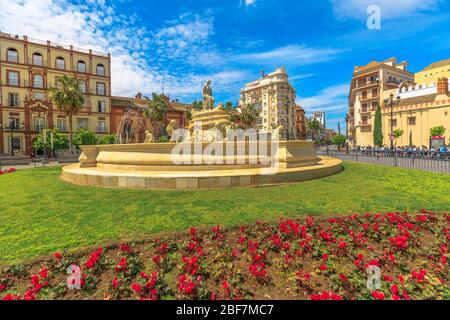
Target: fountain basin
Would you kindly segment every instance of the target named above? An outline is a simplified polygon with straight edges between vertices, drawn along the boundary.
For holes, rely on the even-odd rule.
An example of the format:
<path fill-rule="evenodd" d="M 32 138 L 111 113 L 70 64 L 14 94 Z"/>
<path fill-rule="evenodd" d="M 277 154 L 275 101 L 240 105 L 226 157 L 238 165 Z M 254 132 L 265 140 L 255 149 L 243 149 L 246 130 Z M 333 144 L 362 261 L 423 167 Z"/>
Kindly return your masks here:
<path fill-rule="evenodd" d="M 175 163 L 172 154 L 177 143 L 81 146 L 83 152 L 80 158 L 80 163 L 68 165 L 63 168 L 61 178 L 68 182 L 81 185 L 116 188 L 164 189 L 189 189 L 243 187 L 279 184 L 320 178 L 338 173 L 342 170 L 342 162 L 337 159 L 326 157 L 317 157 L 312 142 L 302 141 L 288 141 L 270 142 L 263 146 L 254 141 L 238 142 L 224 142 L 215 142 L 215 153 L 205 153 L 212 145 L 203 143 L 187 143 L 182 146 L 193 151 L 182 158 L 182 164 L 178 157 Z M 262 150 L 267 146 L 266 152 L 255 154 L 254 150 Z"/>

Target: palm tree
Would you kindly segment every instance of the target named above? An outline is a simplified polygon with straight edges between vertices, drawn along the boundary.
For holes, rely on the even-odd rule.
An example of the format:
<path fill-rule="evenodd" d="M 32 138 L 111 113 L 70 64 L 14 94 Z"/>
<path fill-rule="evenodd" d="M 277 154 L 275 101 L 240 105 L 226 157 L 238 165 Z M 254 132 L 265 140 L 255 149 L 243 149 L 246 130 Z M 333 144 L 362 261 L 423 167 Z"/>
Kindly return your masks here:
<path fill-rule="evenodd" d="M 84 95 L 80 88 L 82 81 L 76 77 L 72 77 L 64 75 L 56 80 L 56 87 L 49 88 L 47 93 L 49 100 L 68 116 L 69 120 L 69 145 L 70 151 L 73 151 L 73 116 L 77 114 L 79 110 L 84 106 L 86 100 Z"/>
<path fill-rule="evenodd" d="M 316 119 L 310 120 L 307 124 L 308 129 L 311 131 L 312 135 L 312 138 L 314 141 L 320 128 L 320 124 L 318 120 Z"/>
<path fill-rule="evenodd" d="M 204 102 L 200 101 L 195 100 L 192 104 L 193 109 L 196 111 L 201 111 L 203 108 L 203 103 Z"/>
<path fill-rule="evenodd" d="M 153 133 L 156 141 L 158 137 L 159 129 L 165 118 L 167 113 L 168 108 L 166 103 L 161 96 L 155 93 L 152 93 L 152 99 L 147 98 L 149 97 L 144 97 L 143 102 L 144 106 L 143 113 L 145 117 L 149 120 L 153 127 Z"/>
<path fill-rule="evenodd" d="M 395 148 L 397 145 L 397 141 L 404 133 L 404 131 L 400 129 L 396 129 L 398 130 L 394 130 L 393 135 L 395 139 Z"/>
<path fill-rule="evenodd" d="M 255 107 L 253 104 L 247 104 L 247 105 L 241 108 L 241 118 L 242 124 L 245 129 L 250 128 L 255 128 L 257 120 L 259 117 L 259 112 Z"/>

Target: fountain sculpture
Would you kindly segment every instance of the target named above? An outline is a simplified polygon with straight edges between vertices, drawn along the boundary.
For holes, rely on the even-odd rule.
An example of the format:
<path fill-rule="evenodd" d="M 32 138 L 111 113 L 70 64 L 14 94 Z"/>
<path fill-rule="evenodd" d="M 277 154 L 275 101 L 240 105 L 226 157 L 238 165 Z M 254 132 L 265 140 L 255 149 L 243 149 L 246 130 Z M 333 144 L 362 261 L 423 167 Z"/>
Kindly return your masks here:
<path fill-rule="evenodd" d="M 252 130 L 248 132 L 232 130 L 229 116 L 221 104 L 215 106 L 210 80 L 203 87 L 203 110 L 192 113 L 192 119 L 186 128 L 180 128 L 173 122 L 166 128 L 173 141 L 169 143 L 155 143 L 150 124 L 143 118 L 141 109 L 129 110 L 121 122 L 117 139 L 119 144 L 111 145 L 97 145 L 81 146 L 82 152 L 78 163 L 65 166 L 62 171 L 62 179 L 75 184 L 105 187 L 153 189 L 186 189 L 242 187 L 279 184 L 320 178 L 340 172 L 342 168 L 341 161 L 333 158 L 317 156 L 312 141 L 283 141 L 279 139 L 278 129 L 271 133 L 258 133 Z M 123 144 L 138 140 L 139 132 L 145 132 L 144 143 Z"/>

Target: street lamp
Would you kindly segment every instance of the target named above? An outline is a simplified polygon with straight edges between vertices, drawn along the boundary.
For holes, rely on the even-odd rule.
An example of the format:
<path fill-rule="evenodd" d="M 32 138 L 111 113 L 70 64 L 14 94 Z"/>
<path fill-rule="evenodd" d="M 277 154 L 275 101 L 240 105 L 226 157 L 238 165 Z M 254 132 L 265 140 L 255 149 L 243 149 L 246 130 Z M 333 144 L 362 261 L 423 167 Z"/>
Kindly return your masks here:
<path fill-rule="evenodd" d="M 346 126 L 346 151 L 348 154 L 349 144 L 349 122 L 350 118 L 348 113 L 347 113 L 345 118 Z"/>
<path fill-rule="evenodd" d="M 390 98 L 388 98 L 384 100 L 384 104 L 385 108 L 390 107 L 391 110 L 390 115 L 390 146 L 391 150 L 392 150 L 394 146 L 394 142 L 392 138 L 393 136 L 394 129 L 393 122 L 393 109 L 394 105 L 398 105 L 400 102 L 401 98 L 399 95 L 394 101 L 394 95 L 392 92 L 389 97 Z"/>

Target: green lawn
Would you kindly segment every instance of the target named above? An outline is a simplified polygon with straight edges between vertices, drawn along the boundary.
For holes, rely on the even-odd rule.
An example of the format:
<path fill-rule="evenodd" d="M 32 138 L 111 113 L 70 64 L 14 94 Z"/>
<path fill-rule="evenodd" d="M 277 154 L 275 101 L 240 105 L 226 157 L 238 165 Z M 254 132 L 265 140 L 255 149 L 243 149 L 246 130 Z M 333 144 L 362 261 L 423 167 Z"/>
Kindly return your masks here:
<path fill-rule="evenodd" d="M 450 175 L 364 164 L 347 162 L 342 173 L 319 180 L 272 187 L 227 189 L 223 190 L 175 191 L 120 190 L 75 186 L 59 180 L 61 168 L 49 168 L 29 170 L 0 176 L 0 265 L 31 259 L 37 256 L 65 249 L 73 250 L 85 246 L 104 243 L 109 241 L 139 238 L 157 232 L 186 229 L 191 226 L 206 226 L 217 225 L 230 226 L 262 220 L 276 219 L 281 216 L 296 216 L 308 214 L 344 214 L 356 212 L 399 210 L 415 211 L 424 208 L 437 212 L 450 210 Z"/>

